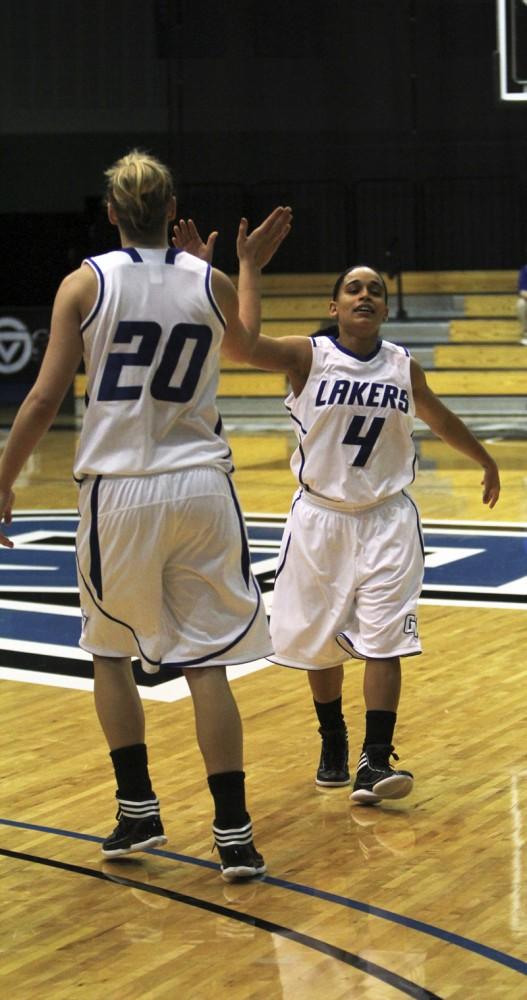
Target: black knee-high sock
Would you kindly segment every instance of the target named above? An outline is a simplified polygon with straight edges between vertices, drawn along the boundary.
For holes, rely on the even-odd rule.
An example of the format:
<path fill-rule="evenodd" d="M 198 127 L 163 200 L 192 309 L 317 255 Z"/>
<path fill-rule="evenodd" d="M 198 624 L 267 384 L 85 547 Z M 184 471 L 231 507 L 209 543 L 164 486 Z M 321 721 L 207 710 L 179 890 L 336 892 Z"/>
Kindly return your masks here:
<path fill-rule="evenodd" d="M 324 730 L 337 730 L 346 728 L 344 718 L 342 712 L 342 697 L 340 696 L 333 701 L 326 703 L 318 702 L 313 698 L 316 713 L 320 724 L 320 728 Z"/>
<path fill-rule="evenodd" d="M 394 712 L 379 710 L 368 710 L 366 713 L 366 733 L 363 747 L 374 744 L 379 745 L 392 745 L 393 737 L 396 721 L 396 713 Z"/>
<path fill-rule="evenodd" d="M 117 798 L 134 801 L 144 801 L 155 797 L 152 787 L 148 769 L 147 749 L 145 744 L 134 744 L 110 751 L 110 755 L 114 768 L 117 784 Z"/>
<path fill-rule="evenodd" d="M 215 803 L 215 814 L 214 825 L 221 829 L 236 829 L 246 825 L 249 820 L 245 800 L 245 774 L 242 770 L 216 773 L 208 776 L 208 784 Z"/>

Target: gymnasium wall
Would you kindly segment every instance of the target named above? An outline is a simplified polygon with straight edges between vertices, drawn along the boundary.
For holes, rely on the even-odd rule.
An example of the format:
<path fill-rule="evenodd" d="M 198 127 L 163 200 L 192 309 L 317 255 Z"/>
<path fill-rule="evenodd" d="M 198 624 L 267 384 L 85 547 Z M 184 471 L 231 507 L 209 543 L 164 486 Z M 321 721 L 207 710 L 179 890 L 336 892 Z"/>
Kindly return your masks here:
<path fill-rule="evenodd" d="M 495 0 L 280 0 L 229 0 L 229 4 L 185 0 L 2 0 L 0 43 L 1 155 L 0 224 L 7 253 L 0 276 L 0 303 L 38 305 L 49 301 L 59 279 L 85 254 L 111 245 L 114 238 L 99 210 L 102 169 L 133 144 L 147 148 L 175 165 L 181 215 L 193 215 L 203 229 L 221 228 L 217 265 L 232 270 L 235 222 L 243 212 L 254 222 L 279 201 L 293 204 L 296 229 L 273 266 L 282 271 L 335 271 L 358 258 L 382 265 L 390 248 L 406 270 L 514 268 L 522 262 L 527 238 L 527 104 L 508 106 L 497 103 L 493 59 L 496 43 Z"/>

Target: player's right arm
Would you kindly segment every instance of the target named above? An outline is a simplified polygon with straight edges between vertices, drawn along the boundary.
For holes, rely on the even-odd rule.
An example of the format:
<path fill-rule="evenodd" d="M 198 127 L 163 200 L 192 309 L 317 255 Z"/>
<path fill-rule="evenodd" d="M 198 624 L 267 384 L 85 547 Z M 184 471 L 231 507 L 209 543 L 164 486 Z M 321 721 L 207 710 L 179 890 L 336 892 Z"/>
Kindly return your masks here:
<path fill-rule="evenodd" d="M 312 348 L 308 337 L 271 338 L 260 334 L 261 320 L 261 273 L 290 231 L 292 223 L 292 212 L 289 206 L 278 206 L 256 229 L 249 233 L 247 218 L 241 218 L 237 239 L 237 253 L 239 261 L 238 292 L 224 272 L 212 269 L 212 288 L 217 302 L 226 320 L 226 326 L 221 353 L 231 360 L 248 364 L 267 371 L 284 372 L 288 377 L 294 392 L 297 396 L 304 386 L 311 366 Z M 216 232 L 212 232 L 206 244 L 202 239 L 192 219 L 180 221 L 174 228 L 173 245 L 211 263 Z"/>
<path fill-rule="evenodd" d="M 274 338 L 263 335 L 248 329 L 242 318 L 243 306 L 243 290 L 238 299 L 238 294 L 229 278 L 221 272 L 214 271 L 213 276 L 213 287 L 215 296 L 226 321 L 226 326 L 221 352 L 229 359 L 268 371 L 286 373 L 296 396 L 304 386 L 308 376 L 312 361 L 312 347 L 309 337 L 282 337 Z"/>

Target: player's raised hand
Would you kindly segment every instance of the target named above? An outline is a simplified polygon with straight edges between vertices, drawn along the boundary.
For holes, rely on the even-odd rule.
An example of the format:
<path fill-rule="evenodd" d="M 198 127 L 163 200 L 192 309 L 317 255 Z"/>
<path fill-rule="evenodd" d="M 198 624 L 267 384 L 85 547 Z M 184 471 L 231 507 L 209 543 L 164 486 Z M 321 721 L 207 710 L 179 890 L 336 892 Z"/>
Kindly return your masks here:
<path fill-rule="evenodd" d="M 12 520 L 12 507 L 14 502 L 15 496 L 12 490 L 0 490 L 0 523 L 10 524 Z M 11 539 L 0 531 L 0 545 L 11 548 L 13 547 L 13 543 Z"/>
<path fill-rule="evenodd" d="M 290 207 L 278 206 L 260 225 L 249 234 L 248 229 L 248 221 L 245 217 L 241 219 L 237 239 L 237 252 L 240 263 L 244 261 L 250 263 L 259 268 L 263 268 L 270 260 L 290 231 L 292 223 L 292 211 Z"/>
<path fill-rule="evenodd" d="M 211 264 L 213 258 L 214 246 L 218 235 L 218 231 L 214 231 L 210 233 L 206 243 L 202 239 L 193 220 L 191 219 L 185 220 L 181 219 L 173 228 L 172 244 L 176 249 L 185 251 Z"/>

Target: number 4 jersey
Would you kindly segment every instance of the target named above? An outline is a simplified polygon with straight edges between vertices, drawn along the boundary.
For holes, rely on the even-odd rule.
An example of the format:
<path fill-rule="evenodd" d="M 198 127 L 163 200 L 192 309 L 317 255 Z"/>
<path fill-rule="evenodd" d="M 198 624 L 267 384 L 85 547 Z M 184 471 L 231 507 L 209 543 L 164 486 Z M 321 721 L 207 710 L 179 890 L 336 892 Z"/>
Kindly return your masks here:
<path fill-rule="evenodd" d="M 294 425 L 298 446 L 291 459 L 291 469 L 306 491 L 327 501 L 328 505 L 351 510 L 371 506 L 398 492 L 412 482 L 415 474 L 416 456 L 412 438 L 414 407 L 410 374 L 410 357 L 405 348 L 379 339 L 374 351 L 367 357 L 359 357 L 341 345 L 334 334 L 323 333 L 312 337 L 313 359 L 307 382 L 299 396 L 289 395 L 285 401 Z"/>
<path fill-rule="evenodd" d="M 76 479 L 89 475 L 146 475 L 205 465 L 232 471 L 230 448 L 222 434 L 221 420 L 215 403 L 219 374 L 219 353 L 225 323 L 212 294 L 210 265 L 186 253 L 174 250 L 124 248 L 85 260 L 95 272 L 99 286 L 97 302 L 81 327 L 87 380 L 86 407 L 74 469 Z"/>

